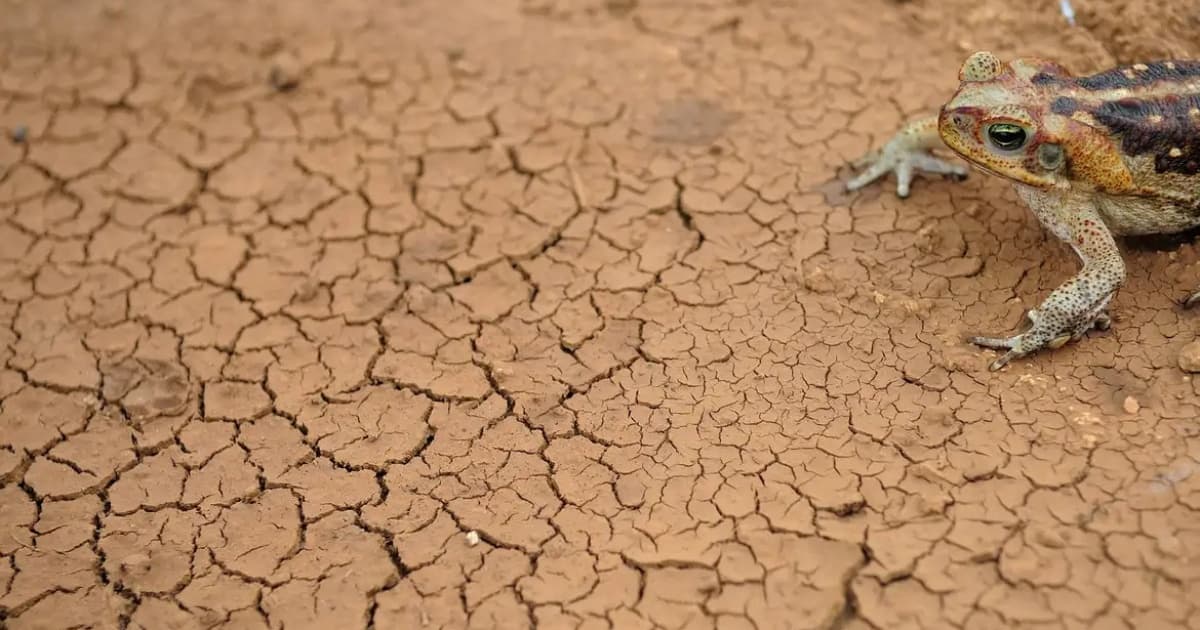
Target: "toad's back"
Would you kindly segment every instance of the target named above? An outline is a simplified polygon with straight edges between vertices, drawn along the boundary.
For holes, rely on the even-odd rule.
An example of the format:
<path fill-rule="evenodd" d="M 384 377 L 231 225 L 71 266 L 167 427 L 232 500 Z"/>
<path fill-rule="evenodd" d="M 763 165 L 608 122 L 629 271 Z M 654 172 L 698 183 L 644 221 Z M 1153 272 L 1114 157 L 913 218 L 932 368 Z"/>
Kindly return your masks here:
<path fill-rule="evenodd" d="M 1160 196 L 1191 207 L 1200 196 L 1200 62 L 1180 60 L 1129 65 L 1082 77 L 1073 77 L 1065 73 L 1043 72 L 1032 77 L 1031 82 L 1045 89 L 1050 99 L 1050 110 L 1101 130 L 1111 136 L 1129 168 L 1136 186 L 1152 196 Z"/>

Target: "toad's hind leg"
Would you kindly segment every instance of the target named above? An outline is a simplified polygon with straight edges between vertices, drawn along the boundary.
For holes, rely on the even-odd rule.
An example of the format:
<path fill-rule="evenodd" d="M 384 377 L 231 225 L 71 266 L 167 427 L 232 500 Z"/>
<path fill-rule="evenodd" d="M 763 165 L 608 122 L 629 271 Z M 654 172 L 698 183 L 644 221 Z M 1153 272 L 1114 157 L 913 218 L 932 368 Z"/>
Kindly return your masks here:
<path fill-rule="evenodd" d="M 1200 290 L 1198 290 L 1186 297 L 1183 302 L 1183 306 L 1188 309 L 1200 307 Z"/>
<path fill-rule="evenodd" d="M 1053 291 L 1040 306 L 1027 314 L 1032 325 L 1026 332 L 1007 338 L 974 337 L 969 340 L 981 346 L 1008 350 L 991 365 L 991 370 L 999 369 L 1012 360 L 1043 348 L 1057 348 L 1074 339 L 1078 339 L 1093 328 L 1105 328 L 1111 323 L 1106 310 L 1112 298 L 1125 279 L 1125 265 L 1114 239 L 1093 206 L 1073 203 L 1059 209 L 1035 203 L 1039 218 L 1056 234 L 1071 244 L 1083 263 L 1082 270 Z"/>

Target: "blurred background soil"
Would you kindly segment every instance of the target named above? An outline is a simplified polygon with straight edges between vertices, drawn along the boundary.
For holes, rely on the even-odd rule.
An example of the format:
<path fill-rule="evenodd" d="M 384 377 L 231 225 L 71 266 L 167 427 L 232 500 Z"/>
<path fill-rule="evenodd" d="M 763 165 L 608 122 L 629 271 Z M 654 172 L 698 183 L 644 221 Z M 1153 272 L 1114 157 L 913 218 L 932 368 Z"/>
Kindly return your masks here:
<path fill-rule="evenodd" d="M 1195 1 L 1074 0 L 1075 27 L 1050 0 L 0 0 L 0 625 L 8 628 L 753 629 L 1200 629 L 1200 383 L 1180 366 L 1200 335 L 1200 315 L 1181 312 L 1176 300 L 1200 285 L 1200 246 L 1194 241 L 1128 251 L 1129 281 L 1113 304 L 1113 329 L 989 373 L 991 354 L 963 342 L 965 334 L 1004 332 L 1077 267 L 1071 250 L 1045 233 L 1004 182 L 975 174 L 963 183 L 922 178 L 902 202 L 888 179 L 852 196 L 843 191 L 849 161 L 885 141 L 906 118 L 932 113 L 954 89 L 959 64 L 973 50 L 1051 57 L 1080 74 L 1118 63 L 1200 55 L 1200 9 Z"/>

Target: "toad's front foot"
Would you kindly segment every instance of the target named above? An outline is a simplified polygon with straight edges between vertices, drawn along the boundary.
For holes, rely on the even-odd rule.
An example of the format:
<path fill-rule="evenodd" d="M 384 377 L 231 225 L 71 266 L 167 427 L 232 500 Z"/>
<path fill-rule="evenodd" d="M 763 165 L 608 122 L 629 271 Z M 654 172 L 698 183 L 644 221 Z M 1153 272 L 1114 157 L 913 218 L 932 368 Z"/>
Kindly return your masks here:
<path fill-rule="evenodd" d="M 1081 339 L 1091 329 L 1106 330 L 1111 326 L 1111 318 L 1107 312 L 1102 310 L 1094 316 L 1077 325 L 1064 327 L 1052 325 L 1049 321 L 1040 317 L 1036 311 L 1030 311 L 1027 315 L 1033 326 L 1025 332 L 1008 338 L 974 336 L 967 339 L 971 343 L 992 349 L 1008 350 L 989 365 L 989 370 L 996 371 L 1002 368 L 1013 360 L 1043 349 L 1058 349 L 1070 341 Z"/>
<path fill-rule="evenodd" d="M 960 179 L 966 177 L 968 170 L 965 166 L 940 159 L 930 152 L 931 148 L 942 145 L 936 129 L 937 121 L 935 117 L 916 121 L 904 127 L 880 150 L 869 153 L 852 164 L 854 168 L 866 167 L 864 171 L 847 183 L 847 190 L 853 192 L 869 184 L 890 172 L 895 172 L 897 180 L 897 195 L 905 199 L 909 194 L 912 180 L 917 171 L 940 175 L 951 175 Z"/>

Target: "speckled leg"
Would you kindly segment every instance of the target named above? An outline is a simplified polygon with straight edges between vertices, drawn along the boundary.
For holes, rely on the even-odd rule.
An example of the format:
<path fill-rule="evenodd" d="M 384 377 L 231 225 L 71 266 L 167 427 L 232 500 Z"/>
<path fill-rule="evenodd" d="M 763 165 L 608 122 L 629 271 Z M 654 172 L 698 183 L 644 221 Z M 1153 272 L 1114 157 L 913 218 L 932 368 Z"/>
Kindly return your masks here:
<path fill-rule="evenodd" d="M 1184 308 L 1189 309 L 1197 307 L 1200 307 L 1200 290 L 1196 291 L 1184 299 L 1183 304 Z"/>
<path fill-rule="evenodd" d="M 856 191 L 889 172 L 895 172 L 897 179 L 897 195 L 903 199 L 909 195 L 911 182 L 917 171 L 943 175 L 949 174 L 961 178 L 966 176 L 968 170 L 965 166 L 945 161 L 932 155 L 930 150 L 945 146 L 937 131 L 937 116 L 917 120 L 906 125 L 880 150 L 868 153 L 853 164 L 855 168 L 868 167 L 864 171 L 847 183 L 847 190 Z"/>
<path fill-rule="evenodd" d="M 1077 340 L 1093 328 L 1106 329 L 1111 322 L 1106 310 L 1112 298 L 1125 279 L 1125 264 L 1113 237 L 1093 207 L 1081 204 L 1070 204 L 1064 208 L 1050 209 L 1044 198 L 1030 204 L 1043 223 L 1058 236 L 1071 244 L 1083 263 L 1083 268 L 1073 277 L 1053 291 L 1039 307 L 1028 312 L 1031 327 L 1023 333 L 1007 338 L 971 337 L 970 342 L 983 346 L 1007 351 L 989 366 L 997 371 L 1012 360 L 1043 348 L 1055 349 L 1072 340 Z"/>

